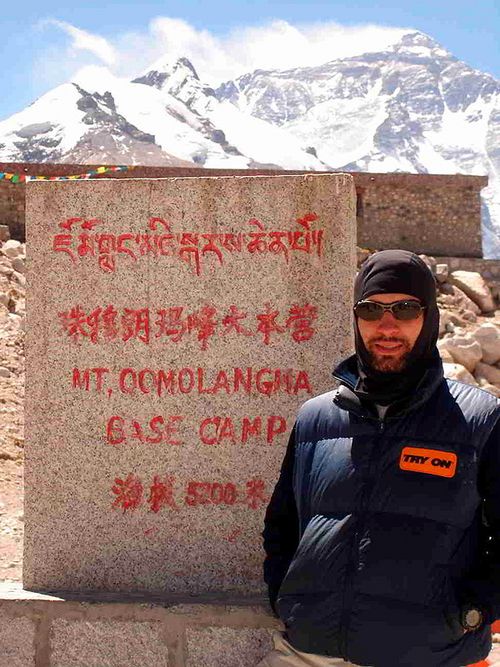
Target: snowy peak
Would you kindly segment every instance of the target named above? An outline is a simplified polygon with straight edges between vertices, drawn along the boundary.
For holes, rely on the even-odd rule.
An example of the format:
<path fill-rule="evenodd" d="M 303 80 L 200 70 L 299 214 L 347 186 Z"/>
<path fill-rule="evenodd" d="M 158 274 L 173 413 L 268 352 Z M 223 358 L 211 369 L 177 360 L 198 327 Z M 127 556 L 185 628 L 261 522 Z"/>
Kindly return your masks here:
<path fill-rule="evenodd" d="M 199 80 L 199 77 L 194 66 L 189 59 L 185 57 L 175 58 L 168 56 L 163 56 L 146 69 L 143 75 L 146 75 L 151 72 L 155 72 L 166 75 L 167 77 L 172 76 L 177 74 L 191 76 Z"/>
<path fill-rule="evenodd" d="M 395 43 L 392 50 L 401 57 L 408 56 L 418 59 L 454 58 L 450 52 L 445 49 L 434 39 L 422 32 L 416 31 L 405 34 L 399 42 Z"/>
<path fill-rule="evenodd" d="M 201 97 L 216 97 L 212 88 L 202 83 L 193 65 L 188 59 L 183 57 L 175 60 L 167 58 L 163 58 L 152 65 L 145 74 L 133 80 L 133 83 L 138 83 L 152 86 L 173 96 L 181 100 L 191 107 Z"/>

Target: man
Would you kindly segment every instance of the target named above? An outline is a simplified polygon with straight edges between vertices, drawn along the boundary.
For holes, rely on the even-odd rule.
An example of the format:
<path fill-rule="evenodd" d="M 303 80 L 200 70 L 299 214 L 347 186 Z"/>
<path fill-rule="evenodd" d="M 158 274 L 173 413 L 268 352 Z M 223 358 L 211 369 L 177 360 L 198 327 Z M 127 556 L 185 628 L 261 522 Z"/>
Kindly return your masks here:
<path fill-rule="evenodd" d="M 443 378 L 442 364 L 436 346 L 439 324 L 434 277 L 419 256 L 405 251 L 392 250 L 375 253 L 364 263 L 355 283 L 355 355 L 342 362 L 333 372 L 341 387 L 308 401 L 300 411 L 289 442 L 280 477 L 267 510 L 263 535 L 266 554 L 264 571 L 272 606 L 284 622 L 285 632 L 275 634 L 275 649 L 260 663 L 261 667 L 356 665 L 379 667 L 458 667 L 482 660 L 491 649 L 490 624 L 500 613 L 500 401 L 479 388 Z"/>

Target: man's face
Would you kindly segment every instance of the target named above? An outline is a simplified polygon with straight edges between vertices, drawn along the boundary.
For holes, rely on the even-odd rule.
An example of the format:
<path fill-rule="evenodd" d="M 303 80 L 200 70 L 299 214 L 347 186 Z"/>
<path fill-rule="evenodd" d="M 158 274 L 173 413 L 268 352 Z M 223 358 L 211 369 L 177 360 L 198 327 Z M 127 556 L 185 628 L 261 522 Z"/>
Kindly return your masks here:
<path fill-rule="evenodd" d="M 396 319 L 391 312 L 385 311 L 380 320 L 368 321 L 357 318 L 358 328 L 365 346 L 371 357 L 373 367 L 379 371 L 392 372 L 398 372 L 404 369 L 407 356 L 412 349 L 418 337 L 423 326 L 424 318 L 422 312 L 417 319 L 405 321 Z M 408 294 L 389 293 L 372 295 L 365 300 L 388 304 L 402 300 L 419 300 Z"/>

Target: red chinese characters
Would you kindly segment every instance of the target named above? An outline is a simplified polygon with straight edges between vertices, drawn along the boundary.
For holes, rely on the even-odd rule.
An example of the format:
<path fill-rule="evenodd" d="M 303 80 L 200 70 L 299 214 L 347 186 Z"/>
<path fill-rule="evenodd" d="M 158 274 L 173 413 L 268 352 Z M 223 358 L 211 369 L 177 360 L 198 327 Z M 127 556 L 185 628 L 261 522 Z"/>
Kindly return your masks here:
<path fill-rule="evenodd" d="M 318 218 L 316 213 L 310 212 L 294 220 L 299 229 L 267 230 L 263 222 L 255 218 L 250 219 L 248 232 L 233 233 L 195 232 L 184 231 L 173 232 L 171 223 L 159 217 L 149 218 L 147 232 L 135 233 L 128 232 L 117 234 L 103 232 L 103 220 L 96 219 L 70 218 L 58 224 L 61 231 L 53 236 L 52 250 L 56 253 L 63 253 L 70 256 L 72 262 L 95 260 L 100 270 L 107 273 L 114 273 L 122 261 L 138 261 L 144 257 L 153 257 L 156 261 L 166 257 L 177 259 L 189 266 L 195 275 L 201 276 L 205 262 L 215 267 L 224 267 L 228 256 L 247 253 L 252 256 L 268 255 L 282 259 L 288 264 L 292 255 L 304 253 L 321 259 L 323 252 L 324 230 L 311 228 Z"/>
<path fill-rule="evenodd" d="M 174 509 L 178 509 L 178 508 L 173 496 L 173 487 L 175 479 L 174 477 L 166 475 L 163 478 L 159 475 L 155 475 L 150 489 L 150 493 L 147 501 L 152 512 L 157 513 L 164 507 L 168 507 Z"/>
<path fill-rule="evenodd" d="M 178 343 L 188 336 L 194 336 L 203 351 L 208 349 L 210 339 L 217 335 L 230 336 L 258 336 L 264 345 L 271 345 L 276 336 L 288 333 L 294 342 L 301 343 L 309 341 L 316 333 L 315 322 L 318 316 L 317 307 L 311 304 L 292 304 L 284 314 L 267 302 L 261 311 L 252 316 L 246 311 L 233 304 L 227 310 L 220 312 L 216 306 L 207 304 L 195 311 L 189 311 L 183 306 L 171 306 L 166 308 L 152 309 L 146 307 L 137 309 L 125 308 L 120 311 L 112 305 L 97 308 L 86 313 L 80 304 L 58 314 L 63 329 L 72 340 L 76 342 L 87 340 L 92 343 L 101 343 L 120 339 L 125 342 L 135 340 L 147 345 L 153 340 L 159 339 L 163 342 Z"/>
<path fill-rule="evenodd" d="M 149 511 L 157 514 L 161 511 L 177 511 L 180 504 L 193 508 L 204 506 L 232 506 L 239 505 L 246 509 L 257 510 L 265 508 L 269 500 L 263 479 L 255 477 L 239 486 L 232 482 L 216 482 L 194 480 L 188 481 L 184 490 L 178 489 L 178 501 L 175 497 L 175 477 L 168 475 L 154 475 L 147 493 L 140 478 L 133 473 L 129 473 L 125 478 L 117 477 L 111 489 L 113 496 L 112 509 L 121 509 L 123 513 L 134 511 L 142 506 L 148 506 Z"/>
<path fill-rule="evenodd" d="M 124 513 L 128 510 L 135 510 L 142 503 L 143 493 L 143 486 L 141 481 L 137 476 L 130 472 L 124 479 L 119 478 L 115 478 L 115 483 L 112 487 L 112 492 L 116 496 L 112 504 L 112 507 L 122 509 Z"/>

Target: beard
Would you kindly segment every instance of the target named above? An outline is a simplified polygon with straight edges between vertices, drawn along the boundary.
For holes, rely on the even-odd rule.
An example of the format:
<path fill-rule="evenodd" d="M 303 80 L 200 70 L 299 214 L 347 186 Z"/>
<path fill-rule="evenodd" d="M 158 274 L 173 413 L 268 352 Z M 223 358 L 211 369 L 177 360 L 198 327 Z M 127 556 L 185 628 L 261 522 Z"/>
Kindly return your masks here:
<path fill-rule="evenodd" d="M 383 372 L 401 372 L 406 368 L 407 364 L 408 356 L 411 351 L 411 347 L 406 339 L 394 337 L 378 337 L 369 340 L 365 346 L 369 354 L 372 367 L 377 370 Z M 395 342 L 399 343 L 404 347 L 394 355 L 379 354 L 375 348 L 375 344 L 383 342 Z"/>

